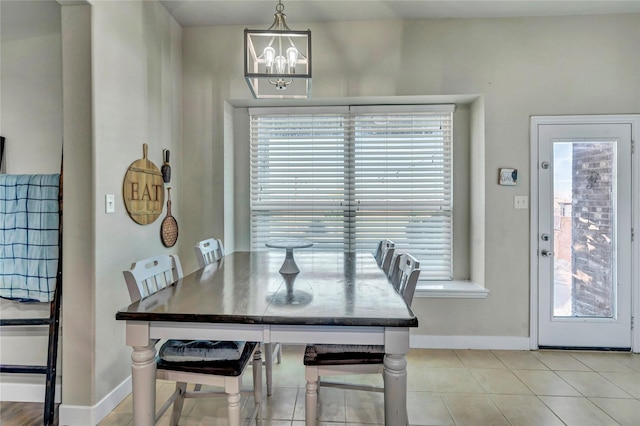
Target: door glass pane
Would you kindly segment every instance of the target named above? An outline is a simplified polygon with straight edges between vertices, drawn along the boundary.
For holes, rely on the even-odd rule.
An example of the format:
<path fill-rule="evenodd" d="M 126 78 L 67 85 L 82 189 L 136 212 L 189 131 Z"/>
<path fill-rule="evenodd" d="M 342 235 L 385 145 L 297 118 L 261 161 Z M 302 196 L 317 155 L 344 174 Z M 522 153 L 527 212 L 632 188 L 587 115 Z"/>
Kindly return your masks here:
<path fill-rule="evenodd" d="M 554 317 L 614 318 L 615 314 L 615 258 L 616 236 L 614 220 L 616 216 L 616 141 L 572 141 L 568 142 L 555 142 L 553 146 L 554 182 L 554 275 L 553 283 Z"/>

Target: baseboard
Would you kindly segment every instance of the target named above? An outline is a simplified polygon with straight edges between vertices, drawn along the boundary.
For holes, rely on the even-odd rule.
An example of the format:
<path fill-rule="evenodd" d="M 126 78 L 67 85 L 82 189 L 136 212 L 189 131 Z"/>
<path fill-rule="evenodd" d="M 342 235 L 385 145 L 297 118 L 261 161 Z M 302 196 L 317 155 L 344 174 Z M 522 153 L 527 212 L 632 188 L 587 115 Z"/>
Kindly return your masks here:
<path fill-rule="evenodd" d="M 99 402 L 93 406 L 77 406 L 61 404 L 59 407 L 59 426 L 81 426 L 96 425 L 101 421 L 131 393 L 132 389 L 132 385 L 131 376 L 130 376 L 115 388 Z"/>
<path fill-rule="evenodd" d="M 44 403 L 46 387 L 44 383 L 27 383 L 9 382 L 2 380 L 4 381 L 0 381 L 0 401 L 13 402 L 33 402 Z M 58 377 L 56 386 L 55 387 L 55 402 L 57 403 L 61 402 L 61 386 L 59 383 L 60 377 Z"/>
<path fill-rule="evenodd" d="M 441 349 L 467 349 L 490 350 L 530 350 L 530 341 L 529 337 L 502 336 L 449 336 L 427 335 L 411 335 L 410 340 L 410 348 Z"/>

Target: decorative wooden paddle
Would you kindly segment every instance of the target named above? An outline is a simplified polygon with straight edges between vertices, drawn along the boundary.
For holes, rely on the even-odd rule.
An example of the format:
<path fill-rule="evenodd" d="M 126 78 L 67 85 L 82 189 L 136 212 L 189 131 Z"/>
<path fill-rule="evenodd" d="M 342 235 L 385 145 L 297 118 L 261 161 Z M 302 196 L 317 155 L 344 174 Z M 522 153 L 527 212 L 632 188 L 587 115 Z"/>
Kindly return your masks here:
<path fill-rule="evenodd" d="M 162 213 L 164 202 L 164 185 L 162 175 L 157 166 L 147 158 L 148 144 L 143 144 L 143 158 L 132 163 L 125 175 L 123 186 L 123 193 L 125 205 L 128 213 L 133 220 L 139 224 L 146 225 L 155 221 Z"/>
<path fill-rule="evenodd" d="M 161 224 L 161 239 L 163 244 L 167 247 L 172 247 L 176 242 L 178 238 L 178 225 L 176 219 L 172 216 L 171 209 L 171 197 L 170 192 L 171 188 L 167 188 L 168 195 L 167 208 L 167 213 Z"/>

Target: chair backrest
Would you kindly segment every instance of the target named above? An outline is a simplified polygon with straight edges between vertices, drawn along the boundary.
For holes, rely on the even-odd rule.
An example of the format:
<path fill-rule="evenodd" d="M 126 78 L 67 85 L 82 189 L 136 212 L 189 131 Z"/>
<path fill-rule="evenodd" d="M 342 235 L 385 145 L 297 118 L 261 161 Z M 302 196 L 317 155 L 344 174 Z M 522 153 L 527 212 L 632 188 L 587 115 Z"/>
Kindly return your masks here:
<path fill-rule="evenodd" d="M 219 245 L 220 249 L 220 253 L 223 258 L 225 255 L 225 251 L 222 240 L 221 239 L 217 239 L 217 241 Z"/>
<path fill-rule="evenodd" d="M 217 239 L 210 238 L 199 242 L 194 248 L 197 260 L 200 268 L 217 261 L 221 259 L 224 255 L 224 253 L 221 241 Z"/>
<path fill-rule="evenodd" d="M 393 258 L 393 254 L 395 249 L 395 243 L 388 239 L 384 239 L 379 244 L 379 248 L 376 252 L 375 258 L 378 266 L 382 268 L 385 273 L 388 273 Z"/>
<path fill-rule="evenodd" d="M 383 240 L 379 240 L 376 246 L 375 252 L 374 250 L 373 255 L 376 260 L 377 261 L 381 251 Z"/>
<path fill-rule="evenodd" d="M 400 257 L 403 253 L 394 251 L 394 255 L 391 264 L 387 273 L 387 277 L 391 282 L 396 290 L 399 290 L 398 285 L 399 287 L 400 277 L 399 279 L 400 272 L 399 267 Z"/>
<path fill-rule="evenodd" d="M 408 306 L 411 306 L 417 283 L 420 273 L 420 263 L 411 255 L 407 253 L 403 253 L 396 256 L 393 267 L 390 271 L 390 279 L 395 288 L 403 297 Z"/>
<path fill-rule="evenodd" d="M 161 255 L 134 262 L 129 270 L 122 271 L 128 288 L 131 300 L 133 302 L 140 300 L 177 281 L 183 277 L 183 274 L 180 261 L 177 255 Z"/>

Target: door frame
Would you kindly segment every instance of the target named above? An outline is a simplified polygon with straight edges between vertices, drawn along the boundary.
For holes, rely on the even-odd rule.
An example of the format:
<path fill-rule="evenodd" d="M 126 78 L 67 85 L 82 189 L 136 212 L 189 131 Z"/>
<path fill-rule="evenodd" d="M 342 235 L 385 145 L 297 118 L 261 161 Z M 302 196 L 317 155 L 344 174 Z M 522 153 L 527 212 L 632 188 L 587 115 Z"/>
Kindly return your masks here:
<path fill-rule="evenodd" d="M 539 262 L 538 249 L 538 207 L 539 203 L 538 190 L 539 161 L 538 154 L 538 126 L 543 125 L 584 124 L 592 123 L 613 124 L 631 124 L 632 128 L 632 198 L 631 202 L 632 214 L 632 228 L 634 232 L 631 259 L 632 264 L 631 277 L 632 282 L 631 289 L 632 306 L 631 311 L 632 322 L 631 337 L 631 347 L 633 352 L 640 353 L 640 210 L 640 154 L 635 151 L 637 143 L 640 143 L 640 114 L 616 114 L 614 115 L 581 115 L 559 116 L 530 116 L 530 123 L 530 350 L 538 350 L 538 296 L 539 292 L 538 271 Z"/>

